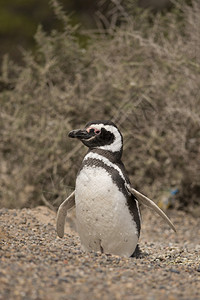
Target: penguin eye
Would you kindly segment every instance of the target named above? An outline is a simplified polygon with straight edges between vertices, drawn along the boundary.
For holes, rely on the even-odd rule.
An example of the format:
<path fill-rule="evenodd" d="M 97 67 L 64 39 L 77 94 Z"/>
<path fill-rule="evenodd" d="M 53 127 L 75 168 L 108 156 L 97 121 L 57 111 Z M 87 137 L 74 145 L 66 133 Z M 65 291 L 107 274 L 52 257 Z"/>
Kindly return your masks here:
<path fill-rule="evenodd" d="M 93 128 L 89 128 L 87 129 L 88 133 L 95 133 L 95 135 L 99 135 L 101 132 L 101 130 L 99 129 Z"/>
<path fill-rule="evenodd" d="M 98 135 L 99 135 L 101 131 L 98 129 L 94 129 L 95 134 Z"/>

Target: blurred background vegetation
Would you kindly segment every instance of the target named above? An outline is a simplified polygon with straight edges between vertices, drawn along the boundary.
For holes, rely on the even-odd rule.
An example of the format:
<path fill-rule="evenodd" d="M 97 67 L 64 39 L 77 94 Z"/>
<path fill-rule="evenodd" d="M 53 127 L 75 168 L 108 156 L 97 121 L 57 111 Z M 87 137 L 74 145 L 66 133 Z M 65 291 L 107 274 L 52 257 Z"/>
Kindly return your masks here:
<path fill-rule="evenodd" d="M 55 15 L 49 0 L 45 0 L 41 1 L 37 0 L 0 0 L 0 58 L 4 53 L 9 53 L 12 58 L 20 60 L 21 58 L 21 48 L 30 48 L 34 49 L 35 45 L 34 36 L 38 26 L 40 23 L 46 32 L 50 33 L 52 29 L 61 29 L 61 25 L 58 19 Z M 166 12 L 175 7 L 170 0 L 109 0 L 100 0 L 96 1 L 90 0 L 60 0 L 59 2 L 70 17 L 69 21 L 71 25 L 80 24 L 82 28 L 89 29 L 93 29 L 97 27 L 101 20 L 105 27 L 115 14 L 115 18 L 120 15 L 118 10 L 117 12 L 117 3 L 123 6 L 130 13 L 135 14 L 139 8 L 147 8 L 154 12 Z M 186 3 L 191 4 L 191 1 L 187 0 L 180 0 L 180 3 Z M 117 18 L 116 22 L 119 22 L 121 18 Z"/>
<path fill-rule="evenodd" d="M 68 139 L 66 134 L 72 129 L 83 127 L 89 120 L 102 119 L 110 119 L 117 123 L 124 136 L 124 161 L 134 186 L 166 208 L 171 205 L 189 210 L 195 214 L 198 212 L 200 191 L 200 22 L 200 1 L 177 1 L 135 0 L 63 1 L 42 1 L 6 0 L 0 2 L 0 58 L 1 62 L 0 91 L 1 116 L 0 121 L 0 207 L 29 207 L 44 204 L 56 209 L 74 187 L 76 174 L 86 149 L 79 143 Z"/>

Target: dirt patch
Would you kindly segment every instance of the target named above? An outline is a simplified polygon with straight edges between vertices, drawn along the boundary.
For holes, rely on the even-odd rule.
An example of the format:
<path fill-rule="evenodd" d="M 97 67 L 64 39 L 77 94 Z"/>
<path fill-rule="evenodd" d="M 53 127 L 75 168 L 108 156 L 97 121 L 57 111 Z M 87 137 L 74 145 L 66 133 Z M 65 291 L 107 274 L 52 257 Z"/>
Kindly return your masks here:
<path fill-rule="evenodd" d="M 57 238 L 55 230 L 56 214 L 44 206 L 33 209 L 12 210 L 0 209 L 0 257 L 0 299 L 43 299 L 47 300 L 56 299 L 163 299 L 190 299 L 195 300 L 200 299 L 200 220 L 182 212 L 172 211 L 168 212 L 177 229 L 177 235 L 172 232 L 162 220 L 147 210 L 143 210 L 143 222 L 140 246 L 143 253 L 141 259 L 129 258 L 123 258 L 116 256 L 97 253 L 85 253 L 81 251 L 79 239 L 74 229 L 73 218 L 73 211 L 66 226 L 66 233 L 63 239 Z"/>

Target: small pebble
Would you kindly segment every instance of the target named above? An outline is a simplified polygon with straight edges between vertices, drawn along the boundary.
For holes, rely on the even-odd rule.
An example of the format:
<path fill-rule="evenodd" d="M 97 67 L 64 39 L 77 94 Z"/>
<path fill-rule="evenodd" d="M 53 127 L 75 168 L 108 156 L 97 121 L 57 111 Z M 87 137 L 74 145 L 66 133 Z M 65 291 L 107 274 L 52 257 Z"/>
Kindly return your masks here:
<path fill-rule="evenodd" d="M 169 269 L 169 271 L 175 273 L 180 274 L 180 271 L 179 271 L 175 269 Z"/>

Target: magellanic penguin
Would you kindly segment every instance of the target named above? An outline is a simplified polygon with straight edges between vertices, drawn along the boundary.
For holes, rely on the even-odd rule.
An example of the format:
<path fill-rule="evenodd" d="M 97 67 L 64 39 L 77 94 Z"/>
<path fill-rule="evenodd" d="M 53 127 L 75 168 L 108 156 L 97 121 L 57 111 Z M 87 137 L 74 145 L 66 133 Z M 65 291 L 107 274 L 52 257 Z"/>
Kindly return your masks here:
<path fill-rule="evenodd" d="M 99 251 L 103 253 L 108 253 L 126 257 L 133 256 L 138 247 L 137 247 L 140 234 L 141 222 L 138 202 L 155 210 L 160 216 L 164 218 L 175 232 L 175 227 L 169 219 L 159 207 L 151 200 L 132 188 L 124 166 L 121 159 L 123 148 L 123 138 L 117 126 L 112 121 L 94 121 L 88 123 L 83 130 L 74 130 L 69 133 L 69 137 L 78 139 L 90 149 L 84 158 L 76 179 L 75 191 L 60 205 L 57 216 L 57 232 L 59 237 L 64 237 L 64 227 L 67 210 L 76 205 L 77 230 L 79 234 L 83 250 L 88 251 Z"/>

